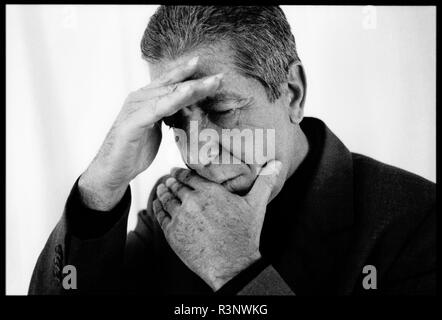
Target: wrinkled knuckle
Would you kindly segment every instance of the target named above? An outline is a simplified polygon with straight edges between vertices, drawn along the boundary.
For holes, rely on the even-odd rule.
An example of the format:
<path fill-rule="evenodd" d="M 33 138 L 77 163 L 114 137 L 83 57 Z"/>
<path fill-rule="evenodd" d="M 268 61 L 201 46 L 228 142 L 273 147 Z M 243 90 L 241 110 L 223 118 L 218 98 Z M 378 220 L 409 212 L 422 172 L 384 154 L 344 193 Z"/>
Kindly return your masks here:
<path fill-rule="evenodd" d="M 177 193 L 181 193 L 183 191 L 184 185 L 180 183 L 176 182 L 172 185 L 171 186 L 172 190 Z M 186 195 L 188 194 L 183 192 L 185 196 Z"/>
<path fill-rule="evenodd" d="M 174 197 L 170 192 L 166 192 L 164 198 L 164 200 L 166 204 L 170 204 L 174 198 Z"/>
<path fill-rule="evenodd" d="M 158 213 L 161 208 L 161 204 L 159 200 L 157 199 L 155 199 L 152 204 L 152 207 L 155 214 L 159 214 Z"/>
<path fill-rule="evenodd" d="M 185 207 L 186 206 L 195 201 L 194 196 L 190 193 L 185 193 L 182 198 L 182 203 Z"/>
<path fill-rule="evenodd" d="M 203 207 L 198 198 L 198 197 L 192 194 L 189 194 L 185 200 L 185 207 L 187 210 L 188 211 L 200 211 L 202 208 Z"/>
<path fill-rule="evenodd" d="M 168 199 L 165 193 L 162 193 L 158 195 L 158 198 L 162 205 L 164 206 L 166 203 L 167 205 Z"/>
<path fill-rule="evenodd" d="M 186 183 L 187 182 L 188 182 L 191 177 L 191 173 L 190 170 L 184 169 L 179 169 L 177 173 L 177 177 L 180 178 L 178 179 Z"/>
<path fill-rule="evenodd" d="M 179 188 L 179 183 L 176 181 L 172 181 L 168 186 L 170 190 L 171 189 L 173 191 L 177 191 Z M 168 183 L 169 183 L 168 179 L 169 180 L 168 178 L 166 181 L 166 186 L 167 184 Z"/>
<path fill-rule="evenodd" d="M 184 211 L 189 211 L 190 207 L 191 208 L 194 201 L 191 197 L 190 195 L 184 195 L 182 199 L 182 207 Z"/>
<path fill-rule="evenodd" d="M 191 83 L 192 84 L 187 84 L 182 86 L 181 88 L 181 92 L 185 95 L 189 97 L 190 97 L 194 96 L 196 92 L 196 88 L 195 84 Z"/>
<path fill-rule="evenodd" d="M 178 83 L 173 83 L 175 84 L 168 84 L 167 89 L 168 93 L 171 94 L 175 92 L 178 88 Z"/>

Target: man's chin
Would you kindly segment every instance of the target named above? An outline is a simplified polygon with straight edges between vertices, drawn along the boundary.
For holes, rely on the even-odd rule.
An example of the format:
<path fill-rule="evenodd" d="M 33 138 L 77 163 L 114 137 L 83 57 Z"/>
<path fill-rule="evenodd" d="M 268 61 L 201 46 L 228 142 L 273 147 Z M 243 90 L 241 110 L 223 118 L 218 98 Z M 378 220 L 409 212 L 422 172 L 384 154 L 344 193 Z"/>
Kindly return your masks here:
<path fill-rule="evenodd" d="M 242 195 L 241 196 L 246 194 L 249 192 L 253 185 L 254 180 L 249 177 L 242 175 L 238 176 L 223 182 L 222 185 L 230 192 L 235 194 Z"/>
<path fill-rule="evenodd" d="M 219 170 L 221 168 L 217 168 L 218 170 L 195 170 L 196 173 L 206 179 L 219 184 L 226 188 L 229 192 L 240 195 L 244 195 L 250 191 L 256 178 L 256 174 L 257 170 L 253 167 L 243 165 L 245 166 L 236 166 L 232 169 L 228 170 L 226 168 L 222 168 L 223 170 Z"/>

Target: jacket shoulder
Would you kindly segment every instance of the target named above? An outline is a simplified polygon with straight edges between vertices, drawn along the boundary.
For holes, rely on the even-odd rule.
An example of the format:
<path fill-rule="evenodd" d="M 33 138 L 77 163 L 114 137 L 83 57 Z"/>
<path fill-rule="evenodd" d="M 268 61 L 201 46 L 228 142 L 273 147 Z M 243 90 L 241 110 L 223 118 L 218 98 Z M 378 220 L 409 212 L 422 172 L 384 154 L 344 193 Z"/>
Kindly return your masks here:
<path fill-rule="evenodd" d="M 406 233 L 406 229 L 412 230 L 417 225 L 431 212 L 435 210 L 436 198 L 436 189 L 434 183 L 424 178 L 412 173 L 359 154 L 353 154 L 353 164 L 354 206 L 356 218 L 361 224 L 368 228 L 372 228 L 376 229 L 376 235 L 397 227 Z"/>
<path fill-rule="evenodd" d="M 359 252 L 358 257 L 362 257 L 363 264 L 370 264 L 376 266 L 384 292 L 397 293 L 411 293 L 434 292 L 433 272 L 435 265 L 436 211 L 436 184 L 417 175 L 359 154 L 353 154 L 355 221 L 355 242 Z"/>
<path fill-rule="evenodd" d="M 398 209 L 402 211 L 416 210 L 423 211 L 428 211 L 434 206 L 436 198 L 436 188 L 434 183 L 416 174 L 407 171 L 381 162 L 366 156 L 355 153 L 352 153 L 353 163 L 354 182 L 356 194 L 354 198 L 379 204 L 391 210 Z"/>

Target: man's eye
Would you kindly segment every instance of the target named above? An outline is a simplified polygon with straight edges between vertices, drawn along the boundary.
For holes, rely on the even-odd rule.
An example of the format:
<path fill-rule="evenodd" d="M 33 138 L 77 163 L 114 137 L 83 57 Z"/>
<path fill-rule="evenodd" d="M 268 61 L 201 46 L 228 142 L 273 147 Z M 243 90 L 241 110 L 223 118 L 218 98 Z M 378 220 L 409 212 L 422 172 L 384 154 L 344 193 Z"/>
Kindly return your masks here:
<path fill-rule="evenodd" d="M 211 120 L 215 122 L 224 121 L 230 121 L 235 116 L 236 110 L 237 109 L 226 109 L 228 110 L 218 111 L 212 111 L 208 113 L 209 116 Z"/>
<path fill-rule="evenodd" d="M 213 112 L 214 114 L 223 115 L 233 114 L 234 113 L 234 109 L 229 109 L 227 110 L 219 111 L 215 111 Z"/>
<path fill-rule="evenodd" d="M 232 115 L 234 114 L 234 109 L 226 109 L 228 110 L 216 111 L 211 111 L 207 114 L 211 115 L 209 116 L 218 117 Z"/>
<path fill-rule="evenodd" d="M 176 113 L 168 117 L 163 118 L 163 122 L 168 126 L 171 128 L 181 128 L 182 124 L 182 120 L 179 114 L 179 112 Z"/>

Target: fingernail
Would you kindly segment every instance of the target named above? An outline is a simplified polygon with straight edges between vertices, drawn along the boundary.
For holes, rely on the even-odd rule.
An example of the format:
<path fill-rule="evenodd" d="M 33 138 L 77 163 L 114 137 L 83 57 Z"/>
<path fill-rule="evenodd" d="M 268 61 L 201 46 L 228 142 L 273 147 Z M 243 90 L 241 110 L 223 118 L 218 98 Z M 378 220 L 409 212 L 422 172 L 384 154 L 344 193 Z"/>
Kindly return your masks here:
<path fill-rule="evenodd" d="M 176 182 L 176 179 L 173 177 L 169 177 L 166 181 L 165 183 L 167 187 L 169 187 Z"/>
<path fill-rule="evenodd" d="M 211 85 L 218 82 L 223 78 L 223 74 L 221 73 L 219 74 L 217 74 L 208 78 L 203 81 L 203 84 L 207 85 Z"/>
<path fill-rule="evenodd" d="M 188 66 L 194 66 L 198 63 L 199 57 L 197 56 L 195 57 L 194 57 L 188 61 Z"/>

